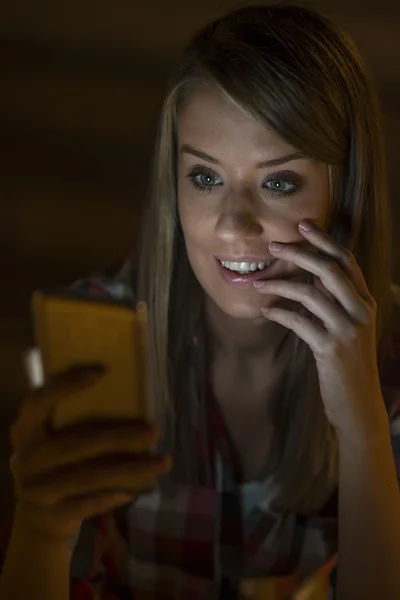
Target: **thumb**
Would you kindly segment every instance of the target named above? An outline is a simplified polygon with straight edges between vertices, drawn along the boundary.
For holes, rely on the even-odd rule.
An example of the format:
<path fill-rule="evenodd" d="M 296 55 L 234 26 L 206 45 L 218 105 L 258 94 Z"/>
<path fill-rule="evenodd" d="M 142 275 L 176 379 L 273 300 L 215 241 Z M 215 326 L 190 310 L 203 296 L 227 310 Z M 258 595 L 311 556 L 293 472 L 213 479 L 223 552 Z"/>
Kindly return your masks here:
<path fill-rule="evenodd" d="M 18 418 L 11 430 L 11 440 L 14 447 L 28 444 L 44 434 L 50 425 L 50 420 L 53 407 L 59 400 L 82 390 L 104 375 L 105 369 L 100 365 L 87 365 L 77 366 L 51 377 L 44 383 L 43 369 L 41 361 L 40 352 L 34 348 L 35 352 L 29 351 L 25 354 L 24 360 L 26 375 L 30 389 L 26 397 Z"/>

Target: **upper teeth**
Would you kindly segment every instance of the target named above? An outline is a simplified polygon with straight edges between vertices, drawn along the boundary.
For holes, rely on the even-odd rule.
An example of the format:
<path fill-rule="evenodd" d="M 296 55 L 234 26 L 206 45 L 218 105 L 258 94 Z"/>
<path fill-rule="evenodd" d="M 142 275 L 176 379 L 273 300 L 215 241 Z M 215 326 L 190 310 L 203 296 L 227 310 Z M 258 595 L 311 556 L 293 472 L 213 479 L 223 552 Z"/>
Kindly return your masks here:
<path fill-rule="evenodd" d="M 223 266 L 228 269 L 234 271 L 241 273 L 247 273 L 256 271 L 257 269 L 261 270 L 270 265 L 272 261 L 262 262 L 238 262 L 220 261 Z"/>

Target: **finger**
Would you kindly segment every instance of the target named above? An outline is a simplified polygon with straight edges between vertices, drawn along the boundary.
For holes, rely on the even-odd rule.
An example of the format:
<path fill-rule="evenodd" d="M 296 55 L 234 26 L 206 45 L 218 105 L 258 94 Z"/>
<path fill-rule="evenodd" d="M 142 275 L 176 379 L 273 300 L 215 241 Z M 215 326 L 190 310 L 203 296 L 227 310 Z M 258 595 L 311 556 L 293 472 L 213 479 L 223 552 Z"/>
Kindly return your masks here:
<path fill-rule="evenodd" d="M 332 293 L 328 291 L 319 278 L 314 276 L 313 279 L 313 283 L 317 289 L 321 291 L 327 299 L 328 299 L 332 302 L 335 303 L 337 302 L 335 298 Z"/>
<path fill-rule="evenodd" d="M 123 422 L 120 426 L 112 425 L 108 427 L 102 427 L 97 424 L 97 428 L 72 428 L 29 447 L 13 457 L 12 472 L 23 478 L 28 478 L 37 473 L 42 473 L 76 463 L 112 454 L 134 454 L 148 452 L 159 441 L 160 433 L 158 429 L 143 425 L 137 425 L 130 426 Z"/>
<path fill-rule="evenodd" d="M 34 390 L 28 395 L 27 400 L 36 403 L 43 403 L 47 402 L 52 404 L 50 395 L 59 398 L 64 397 L 84 385 L 98 379 L 104 375 L 106 371 L 105 367 L 100 364 L 91 364 L 89 365 L 76 365 L 62 372 L 50 376 L 47 382 L 42 386 Z"/>
<path fill-rule="evenodd" d="M 293 244 L 282 244 L 280 249 L 274 250 L 273 243 L 270 247 L 271 252 L 275 254 L 278 253 L 280 258 L 290 262 L 320 278 L 321 282 L 343 308 L 354 320 L 364 322 L 369 316 L 369 307 L 366 302 L 357 292 L 352 282 L 333 258 L 316 254 Z"/>
<path fill-rule="evenodd" d="M 52 506 L 68 498 L 101 492 L 107 490 L 115 490 L 133 493 L 137 493 L 152 486 L 157 478 L 169 471 L 171 467 L 170 457 L 155 457 L 151 456 L 141 457 L 123 457 L 117 456 L 104 457 L 98 460 L 75 465 L 27 480 L 16 482 L 16 493 L 28 502 L 41 505 Z"/>
<path fill-rule="evenodd" d="M 254 282 L 254 287 L 261 293 L 275 295 L 301 303 L 306 308 L 323 322 L 324 326 L 330 331 L 338 333 L 344 328 L 348 328 L 349 320 L 344 313 L 343 310 L 326 297 L 321 291 L 311 284 L 297 283 L 285 280 L 270 280 L 266 281 Z"/>
<path fill-rule="evenodd" d="M 92 365 L 84 367 L 75 367 L 66 372 L 53 377 L 44 386 L 32 390 L 26 397 L 20 413 L 18 419 L 11 429 L 11 439 L 13 447 L 17 447 L 37 437 L 42 431 L 51 415 L 52 408 L 61 399 L 69 396 L 90 386 L 104 375 L 105 369 L 98 365 Z"/>
<path fill-rule="evenodd" d="M 292 331 L 310 347 L 311 351 L 316 353 L 321 351 L 326 343 L 328 334 L 323 328 L 306 317 L 295 312 L 276 307 L 265 307 L 261 309 L 263 314 L 267 319 L 277 323 Z"/>
<path fill-rule="evenodd" d="M 312 244 L 324 253 L 338 262 L 341 267 L 351 280 L 357 292 L 366 300 L 371 297 L 362 272 L 357 262 L 351 252 L 341 246 L 327 233 L 321 230 L 309 221 L 302 221 L 299 225 L 299 232 Z"/>
<path fill-rule="evenodd" d="M 73 518 L 78 518 L 83 516 L 87 519 L 103 514 L 109 513 L 119 507 L 130 503 L 136 498 L 137 494 L 133 493 L 110 491 L 106 491 L 98 494 L 91 494 L 73 498 L 63 501 L 60 506 L 60 513 L 67 513 Z M 154 486 L 148 490 L 152 491 Z"/>

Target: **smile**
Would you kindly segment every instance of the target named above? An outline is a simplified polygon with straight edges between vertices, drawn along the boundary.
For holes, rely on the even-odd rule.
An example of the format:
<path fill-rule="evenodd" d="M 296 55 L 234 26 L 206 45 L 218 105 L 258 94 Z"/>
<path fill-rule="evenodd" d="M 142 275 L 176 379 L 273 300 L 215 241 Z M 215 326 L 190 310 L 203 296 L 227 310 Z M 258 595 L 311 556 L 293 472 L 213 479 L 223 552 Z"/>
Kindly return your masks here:
<path fill-rule="evenodd" d="M 223 280 L 226 284 L 240 288 L 252 289 L 255 281 L 263 280 L 267 280 L 275 277 L 280 268 L 280 260 L 272 258 L 261 260 L 264 257 L 258 256 L 242 256 L 240 260 L 227 260 L 235 257 L 224 256 L 214 257 L 218 272 Z"/>
<path fill-rule="evenodd" d="M 264 262 L 233 262 L 220 260 L 221 265 L 228 270 L 236 272 L 242 274 L 246 274 L 257 271 L 257 270 L 261 271 L 270 266 L 273 260 L 268 261 Z"/>

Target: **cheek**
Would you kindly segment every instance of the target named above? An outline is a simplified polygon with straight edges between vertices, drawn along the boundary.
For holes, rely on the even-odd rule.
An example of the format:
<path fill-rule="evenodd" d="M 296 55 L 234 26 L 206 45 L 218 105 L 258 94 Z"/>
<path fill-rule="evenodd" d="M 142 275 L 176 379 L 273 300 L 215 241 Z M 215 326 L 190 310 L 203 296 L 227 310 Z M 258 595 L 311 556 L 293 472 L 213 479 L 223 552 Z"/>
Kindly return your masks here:
<path fill-rule="evenodd" d="M 191 191 L 187 189 L 187 184 L 184 190 L 178 190 L 178 214 L 182 230 L 187 243 L 206 243 L 214 230 L 213 214 L 208 208 L 208 193 L 201 194 L 197 193 L 197 197 L 193 197 Z"/>
<path fill-rule="evenodd" d="M 329 221 L 331 205 L 331 196 L 328 172 L 328 169 L 326 165 L 320 165 L 318 171 L 308 192 L 302 204 L 300 219 L 308 219 L 314 222 L 320 229 L 325 229 Z"/>
<path fill-rule="evenodd" d="M 192 224 L 194 219 L 193 216 L 195 207 L 193 202 L 191 198 L 190 190 L 187 189 L 187 182 L 183 178 L 181 174 L 178 178 L 177 197 L 178 216 L 184 233 L 192 228 Z"/>
<path fill-rule="evenodd" d="M 186 241 L 190 240 L 194 240 L 198 235 L 199 231 L 199 221 L 195 218 L 194 211 L 188 208 L 187 204 L 184 202 L 180 202 L 178 205 L 178 211 L 181 227 Z"/>
<path fill-rule="evenodd" d="M 279 241 L 286 242 L 294 241 L 297 239 L 304 239 L 298 231 L 299 222 L 303 220 L 311 220 L 318 228 L 325 229 L 329 220 L 330 206 L 329 198 L 324 189 L 321 196 L 321 191 L 317 190 L 315 194 L 308 194 L 302 198 L 297 198 L 295 201 L 286 203 L 270 213 L 265 221 L 265 226 L 273 236 L 279 236 Z"/>
<path fill-rule="evenodd" d="M 327 195 L 319 198 L 318 202 L 311 202 L 308 210 L 305 210 L 305 216 L 302 215 L 302 219 L 307 219 L 312 221 L 320 228 L 324 230 L 329 220 L 330 210 L 330 199 Z"/>

